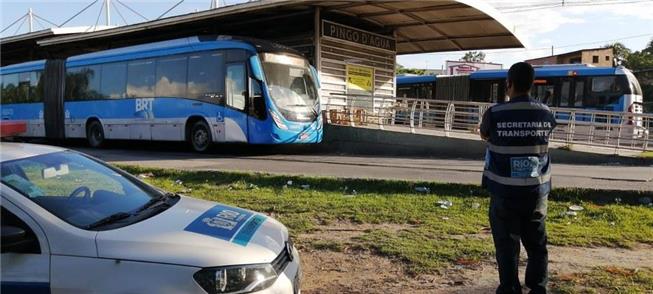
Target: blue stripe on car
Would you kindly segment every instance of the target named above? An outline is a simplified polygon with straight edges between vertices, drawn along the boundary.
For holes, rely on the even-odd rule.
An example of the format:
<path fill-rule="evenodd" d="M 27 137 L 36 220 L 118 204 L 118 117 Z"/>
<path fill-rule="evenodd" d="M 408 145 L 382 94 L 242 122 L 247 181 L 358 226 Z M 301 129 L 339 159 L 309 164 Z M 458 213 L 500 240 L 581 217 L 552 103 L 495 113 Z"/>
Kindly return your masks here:
<path fill-rule="evenodd" d="M 236 235 L 233 239 L 234 243 L 244 246 L 248 246 L 247 245 L 255 233 L 258 229 L 265 221 L 266 217 L 262 215 L 254 215 L 242 228 Z"/>

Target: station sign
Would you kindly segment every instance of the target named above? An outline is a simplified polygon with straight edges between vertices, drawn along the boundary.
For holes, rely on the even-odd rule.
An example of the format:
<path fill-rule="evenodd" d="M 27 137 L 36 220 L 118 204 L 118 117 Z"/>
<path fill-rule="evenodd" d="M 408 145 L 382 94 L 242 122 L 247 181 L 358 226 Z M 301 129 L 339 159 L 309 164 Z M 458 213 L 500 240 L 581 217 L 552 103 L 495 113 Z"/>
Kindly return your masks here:
<path fill-rule="evenodd" d="M 392 51 L 396 51 L 396 41 L 392 38 L 347 26 L 324 20 L 322 22 L 322 36 L 346 41 L 366 46 Z"/>
<path fill-rule="evenodd" d="M 363 93 L 371 95 L 373 93 L 374 73 L 374 68 L 348 64 L 346 66 L 347 84 L 347 88 L 351 94 L 359 94 Z"/>

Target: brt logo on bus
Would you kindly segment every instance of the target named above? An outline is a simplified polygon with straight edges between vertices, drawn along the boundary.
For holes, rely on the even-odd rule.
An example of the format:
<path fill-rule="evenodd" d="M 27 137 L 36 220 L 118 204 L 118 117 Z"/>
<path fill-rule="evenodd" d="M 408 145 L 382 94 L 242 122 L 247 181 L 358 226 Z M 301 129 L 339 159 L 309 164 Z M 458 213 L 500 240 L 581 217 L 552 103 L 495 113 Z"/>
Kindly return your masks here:
<path fill-rule="evenodd" d="M 135 99 L 135 113 L 140 115 L 141 113 L 143 117 L 147 119 L 154 118 L 153 109 L 153 105 L 154 99 L 152 98 L 138 98 L 140 99 Z"/>

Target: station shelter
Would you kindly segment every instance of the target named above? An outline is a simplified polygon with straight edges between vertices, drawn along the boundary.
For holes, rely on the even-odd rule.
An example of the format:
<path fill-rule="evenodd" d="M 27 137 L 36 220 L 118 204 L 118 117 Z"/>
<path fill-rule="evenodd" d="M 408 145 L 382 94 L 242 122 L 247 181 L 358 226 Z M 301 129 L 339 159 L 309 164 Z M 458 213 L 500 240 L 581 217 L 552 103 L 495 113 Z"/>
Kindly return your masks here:
<path fill-rule="evenodd" d="M 228 35 L 252 37 L 276 42 L 293 48 L 304 54 L 319 72 L 322 103 L 333 97 L 346 97 L 350 95 L 364 95 L 376 97 L 394 97 L 396 93 L 395 77 L 396 55 L 434 52 L 523 47 L 522 43 L 501 14 L 483 1 L 459 0 L 436 0 L 404 1 L 388 0 L 364 1 L 268 0 L 260 0 L 128 25 L 89 32 L 48 30 L 0 39 L 2 65 L 46 58 L 65 58 L 72 55 L 194 35 Z"/>

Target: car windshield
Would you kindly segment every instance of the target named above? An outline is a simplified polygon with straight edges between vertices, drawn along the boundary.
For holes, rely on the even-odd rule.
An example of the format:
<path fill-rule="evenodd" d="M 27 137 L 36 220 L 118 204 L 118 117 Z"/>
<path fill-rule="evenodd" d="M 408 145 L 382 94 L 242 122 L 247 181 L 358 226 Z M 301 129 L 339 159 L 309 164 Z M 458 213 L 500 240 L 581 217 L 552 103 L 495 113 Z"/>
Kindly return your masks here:
<path fill-rule="evenodd" d="M 299 121 L 313 121 L 316 117 L 316 111 L 318 95 L 314 77 L 306 60 L 295 56 L 267 53 L 262 53 L 263 67 L 271 97 L 278 109 L 288 120 Z"/>
<path fill-rule="evenodd" d="M 162 198 L 163 194 L 156 190 L 121 172 L 73 151 L 58 152 L 5 162 L 1 166 L 1 180 L 3 184 L 7 185 L 66 222 L 80 228 L 90 228 L 100 223 L 105 224 L 111 223 L 118 215 L 123 221 L 123 225 L 129 224 L 126 219 L 136 221 L 136 218 L 130 218 L 150 203 L 152 199 Z"/>

